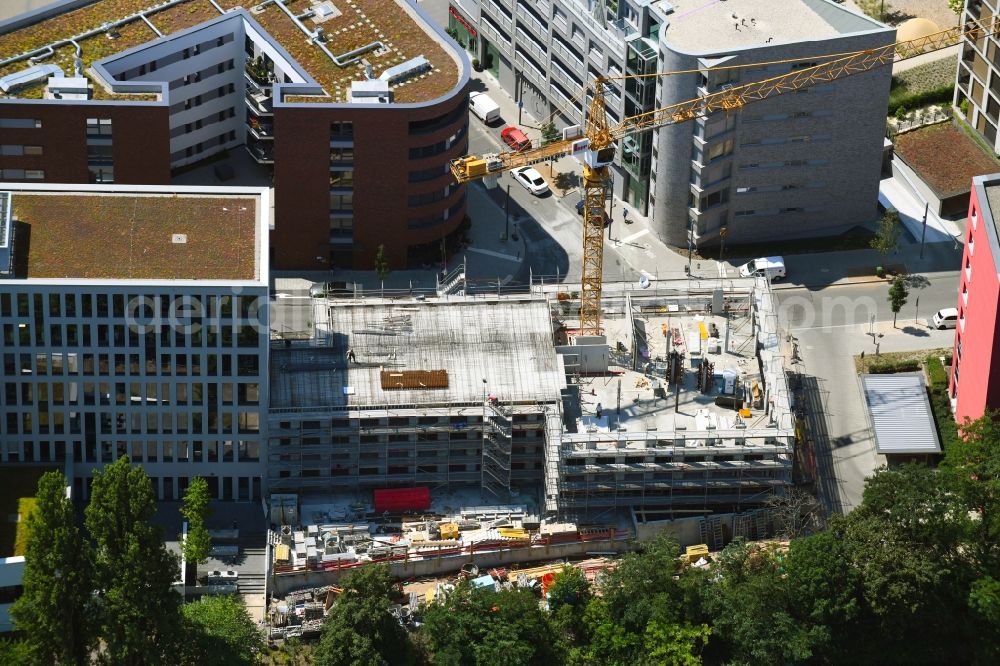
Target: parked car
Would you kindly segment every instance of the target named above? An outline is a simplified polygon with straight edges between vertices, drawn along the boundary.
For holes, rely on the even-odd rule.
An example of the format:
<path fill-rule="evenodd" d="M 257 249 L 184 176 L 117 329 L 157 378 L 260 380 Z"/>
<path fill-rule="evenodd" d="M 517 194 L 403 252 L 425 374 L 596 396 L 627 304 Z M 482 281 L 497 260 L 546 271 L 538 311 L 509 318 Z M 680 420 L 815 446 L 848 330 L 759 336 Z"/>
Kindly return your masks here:
<path fill-rule="evenodd" d="M 772 282 L 786 277 L 786 269 L 783 257 L 777 256 L 758 258 L 746 263 L 739 268 L 739 274 L 742 277 L 755 276 L 766 276 Z"/>
<path fill-rule="evenodd" d="M 516 127 L 510 126 L 505 128 L 501 132 L 501 138 L 508 146 L 517 151 L 522 151 L 530 149 L 532 145 L 530 140 L 524 132 Z"/>
<path fill-rule="evenodd" d="M 500 119 L 500 107 L 494 100 L 484 93 L 478 92 L 472 92 L 469 96 L 470 111 L 486 124 L 492 123 Z"/>
<path fill-rule="evenodd" d="M 936 312 L 932 317 L 930 323 L 932 328 L 937 329 L 952 329 L 956 328 L 958 320 L 958 310 L 955 308 L 945 308 Z"/>
<path fill-rule="evenodd" d="M 511 172 L 515 179 L 531 193 L 536 196 L 539 196 L 549 192 L 548 185 L 538 171 L 532 167 L 522 167 L 512 170 Z"/>
<path fill-rule="evenodd" d="M 355 291 L 355 284 L 341 281 L 334 282 L 319 282 L 312 285 L 309 290 L 310 296 L 314 298 L 337 297 L 349 297 L 354 295 Z"/>

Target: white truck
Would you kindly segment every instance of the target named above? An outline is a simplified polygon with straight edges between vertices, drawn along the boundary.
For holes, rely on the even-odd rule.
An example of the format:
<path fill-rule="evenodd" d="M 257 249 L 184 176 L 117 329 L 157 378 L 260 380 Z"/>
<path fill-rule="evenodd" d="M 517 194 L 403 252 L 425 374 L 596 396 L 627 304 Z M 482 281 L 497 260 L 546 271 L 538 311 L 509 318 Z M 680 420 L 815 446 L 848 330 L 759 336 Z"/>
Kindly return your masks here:
<path fill-rule="evenodd" d="M 484 93 L 478 92 L 472 92 L 469 96 L 470 111 L 486 124 L 490 124 L 500 119 L 500 107 L 494 100 Z"/>
<path fill-rule="evenodd" d="M 786 277 L 786 269 L 783 257 L 778 256 L 756 258 L 739 267 L 739 274 L 742 277 L 759 276 L 765 276 L 771 281 L 775 281 Z"/>

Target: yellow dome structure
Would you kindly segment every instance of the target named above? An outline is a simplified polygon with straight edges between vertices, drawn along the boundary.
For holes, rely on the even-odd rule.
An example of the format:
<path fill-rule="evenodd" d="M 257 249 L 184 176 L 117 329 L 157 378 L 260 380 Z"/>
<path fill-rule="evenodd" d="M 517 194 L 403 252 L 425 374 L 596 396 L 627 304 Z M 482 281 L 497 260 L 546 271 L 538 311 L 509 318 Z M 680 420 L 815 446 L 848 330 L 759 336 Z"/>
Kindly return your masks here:
<path fill-rule="evenodd" d="M 921 38 L 942 31 L 932 20 L 917 17 L 907 20 L 898 26 L 896 38 L 897 42 L 904 42 Z"/>

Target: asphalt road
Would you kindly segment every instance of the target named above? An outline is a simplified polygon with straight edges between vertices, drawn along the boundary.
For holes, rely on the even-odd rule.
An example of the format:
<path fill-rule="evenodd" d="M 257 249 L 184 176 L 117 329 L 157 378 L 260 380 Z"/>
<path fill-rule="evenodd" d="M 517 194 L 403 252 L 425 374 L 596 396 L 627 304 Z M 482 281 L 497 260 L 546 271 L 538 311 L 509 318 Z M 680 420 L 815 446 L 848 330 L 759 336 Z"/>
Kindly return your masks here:
<path fill-rule="evenodd" d="M 911 296 L 893 326 L 884 283 L 835 285 L 818 290 L 803 288 L 778 290 L 779 314 L 798 348 L 799 356 L 792 364 L 801 391 L 798 396 L 803 404 L 807 430 L 817 465 L 817 494 L 830 513 L 847 513 L 861 502 L 865 479 L 886 461 L 876 452 L 853 358 L 864 352 L 869 359 L 881 352 L 950 348 L 954 339 L 954 330 L 930 330 L 925 323 L 926 318 L 940 308 L 956 306 L 958 275 L 954 272 L 939 272 L 911 279 Z M 918 313 L 916 300 L 920 296 Z"/>
<path fill-rule="evenodd" d="M 856 326 L 868 326 L 873 314 L 876 321 L 892 321 L 893 316 L 888 301 L 888 283 L 837 284 L 820 289 L 798 288 L 778 290 L 779 316 L 782 326 L 793 333 L 805 330 L 828 330 L 831 334 Z M 897 317 L 899 323 L 921 324 L 937 310 L 956 305 L 958 279 L 958 271 L 950 271 L 908 276 L 910 296 Z"/>

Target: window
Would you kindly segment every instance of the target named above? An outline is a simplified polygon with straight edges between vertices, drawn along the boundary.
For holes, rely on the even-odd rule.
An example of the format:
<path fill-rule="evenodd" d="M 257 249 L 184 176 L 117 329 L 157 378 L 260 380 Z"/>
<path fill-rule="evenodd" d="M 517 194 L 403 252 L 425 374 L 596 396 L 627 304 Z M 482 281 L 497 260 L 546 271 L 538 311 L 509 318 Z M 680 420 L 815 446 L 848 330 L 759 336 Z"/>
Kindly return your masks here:
<path fill-rule="evenodd" d="M 45 174 L 44 170 L 33 169 L 29 169 L 25 171 L 25 178 L 29 180 L 41 180 L 45 178 Z"/>
<path fill-rule="evenodd" d="M 712 145 L 708 148 L 707 155 L 709 162 L 731 154 L 733 149 L 733 142 L 731 138 L 726 140 Z"/>
<path fill-rule="evenodd" d="M 332 148 L 330 151 L 330 162 L 352 162 L 354 159 L 354 151 L 353 147 L 346 147 L 344 148 Z"/>
<path fill-rule="evenodd" d="M 12 118 L 0 118 L 0 129 L 17 129 L 40 128 L 42 127 L 42 121 L 38 119 Z"/>
<path fill-rule="evenodd" d="M 330 130 L 331 138 L 345 137 L 349 137 L 353 136 L 353 121 L 337 121 L 331 123 L 331 128 Z"/>
<path fill-rule="evenodd" d="M 112 120 L 107 118 L 88 118 L 86 122 L 87 124 L 87 132 L 88 136 L 111 136 L 112 132 Z"/>

